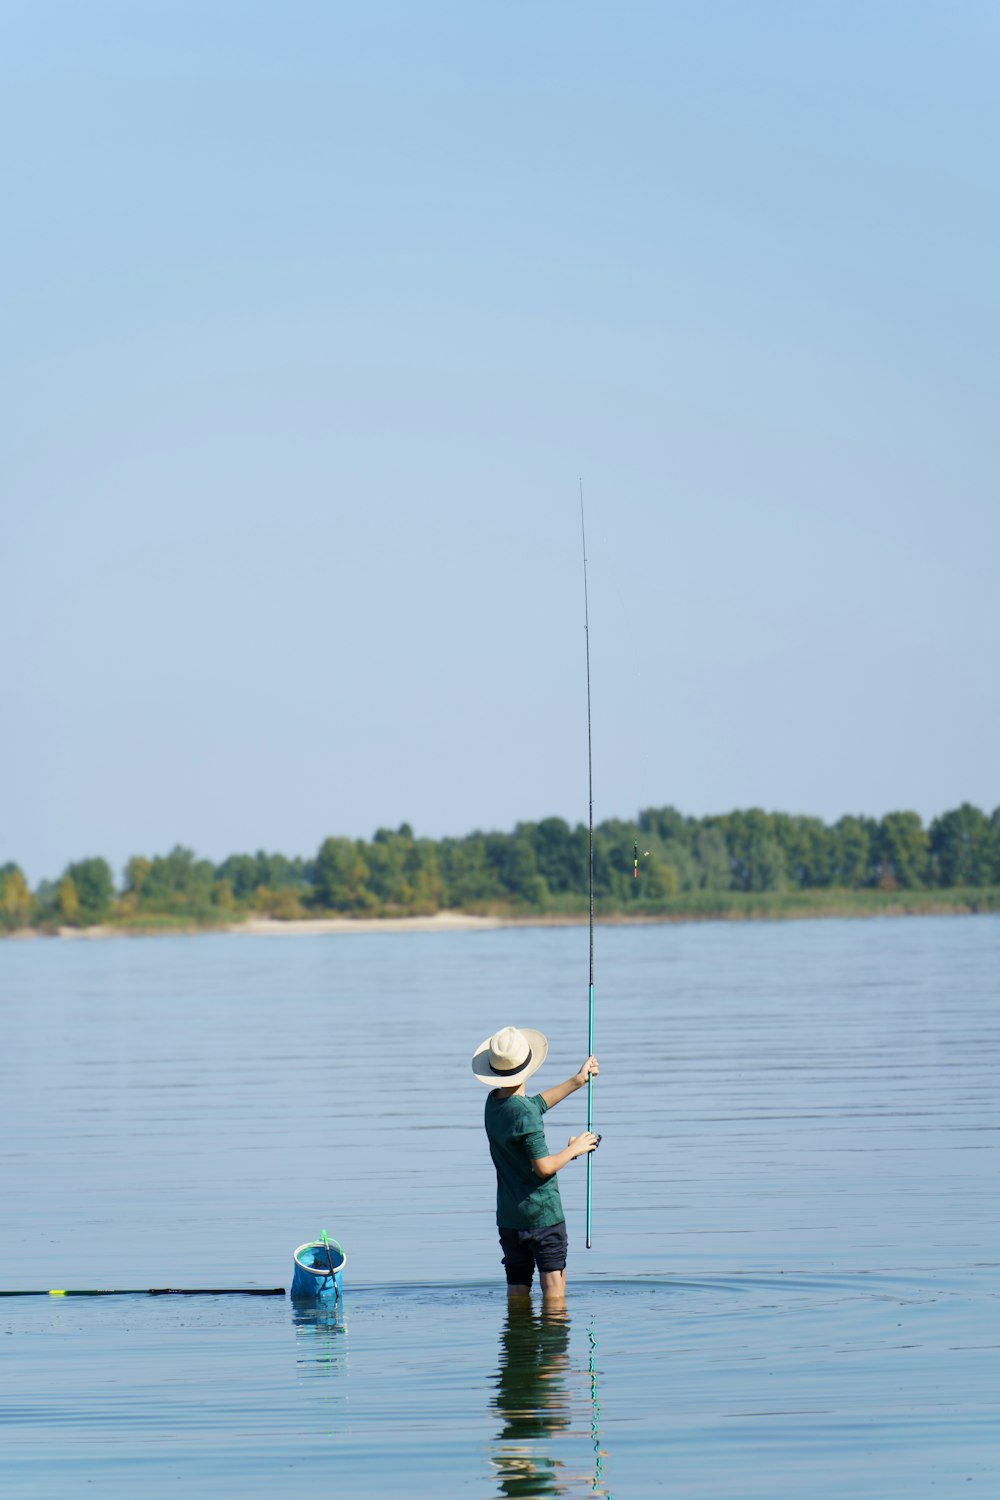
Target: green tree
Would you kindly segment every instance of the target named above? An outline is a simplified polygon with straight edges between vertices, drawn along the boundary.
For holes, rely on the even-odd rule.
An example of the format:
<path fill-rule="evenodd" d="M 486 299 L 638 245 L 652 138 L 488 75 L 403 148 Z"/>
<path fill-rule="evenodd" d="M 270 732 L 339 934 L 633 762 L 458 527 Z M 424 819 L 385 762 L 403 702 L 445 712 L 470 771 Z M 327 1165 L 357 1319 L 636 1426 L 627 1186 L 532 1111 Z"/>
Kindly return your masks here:
<path fill-rule="evenodd" d="M 302 919 L 306 914 L 298 894 L 295 890 L 287 887 L 274 891 L 263 885 L 257 888 L 254 898 L 254 909 L 259 912 L 274 919 L 284 921 Z"/>
<path fill-rule="evenodd" d="M 329 837 L 321 845 L 315 863 L 314 888 L 314 901 L 319 908 L 333 911 L 358 912 L 371 909 L 376 901 L 366 885 L 368 870 L 358 843 L 345 838 Z"/>
<path fill-rule="evenodd" d="M 734 888 L 752 892 L 781 891 L 787 883 L 785 856 L 775 832 L 775 818 L 759 809 L 751 809 L 744 811 L 736 811 L 722 818 L 711 819 L 711 823 L 721 827 L 726 839 L 732 865 L 732 883 Z"/>
<path fill-rule="evenodd" d="M 989 883 L 991 862 L 989 855 L 990 821 L 979 808 L 964 802 L 960 807 L 933 820 L 928 831 L 934 884 L 949 887 L 966 885 L 981 886 Z"/>
<path fill-rule="evenodd" d="M 89 858 L 68 865 L 66 874 L 72 881 L 76 891 L 78 904 L 77 919 L 80 925 L 87 926 L 101 924 L 111 912 L 114 899 L 114 886 L 111 871 L 107 861 L 102 858 Z"/>
<path fill-rule="evenodd" d="M 657 862 L 671 871 L 668 881 L 671 891 L 697 889 L 700 883 L 701 873 L 695 850 L 697 827 L 695 820 L 683 817 L 673 806 L 659 809 L 647 809 L 641 812 L 638 821 L 638 830 L 642 845 L 640 853 L 640 877 L 644 894 L 651 895 L 655 882 L 643 876 L 651 862 Z"/>
<path fill-rule="evenodd" d="M 782 850 L 785 871 L 791 882 L 801 888 L 817 888 L 829 884 L 832 844 L 831 832 L 820 818 L 777 814 L 773 817 L 774 835 Z"/>
<path fill-rule="evenodd" d="M 588 879 L 588 831 L 580 825 L 573 831 L 562 818 L 550 817 L 542 820 L 536 825 L 525 825 L 526 832 L 530 827 L 537 869 L 551 893 L 560 894 L 586 892 Z"/>
<path fill-rule="evenodd" d="M 434 841 L 416 839 L 409 823 L 403 823 L 398 830 L 378 829 L 372 842 L 359 845 L 368 873 L 365 883 L 383 910 L 428 913 L 438 909 L 443 894 Z"/>
<path fill-rule="evenodd" d="M 59 921 L 58 890 L 58 882 L 48 879 L 42 879 L 36 888 L 33 897 L 32 921 L 36 924 L 47 927 Z"/>
<path fill-rule="evenodd" d="M 652 838 L 647 849 L 644 842 L 639 845 L 639 873 L 637 890 L 647 895 L 651 894 L 652 884 L 648 873 L 654 864 L 659 865 L 666 872 L 665 877 L 670 895 L 679 892 L 699 889 L 700 870 L 692 849 L 685 844 L 672 840 L 663 844 Z"/>
<path fill-rule="evenodd" d="M 145 870 L 138 861 L 129 861 L 129 870 L 141 876 L 137 893 L 139 910 L 200 919 L 212 919 L 216 909 L 213 901 L 214 869 L 210 861 L 197 859 L 192 850 L 176 845 L 167 856 L 154 856 Z M 133 889 L 129 875 L 129 890 Z"/>
<path fill-rule="evenodd" d="M 680 881 L 677 870 L 671 865 L 666 863 L 655 854 L 650 851 L 649 858 L 643 857 L 640 861 L 638 878 L 633 880 L 636 897 L 647 902 L 665 902 L 676 896 L 680 888 Z"/>
<path fill-rule="evenodd" d="M 214 872 L 216 881 L 228 880 L 236 901 L 246 904 L 253 900 L 255 891 L 263 885 L 272 891 L 293 890 L 301 897 L 307 893 L 308 882 L 306 878 L 304 861 L 298 857 L 291 859 L 282 854 L 259 850 L 254 854 L 238 854 L 229 856 Z"/>
<path fill-rule="evenodd" d="M 257 858 L 249 854 L 231 855 L 215 871 L 216 881 L 227 881 L 234 897 L 238 901 L 245 902 L 253 897 L 254 893 L 259 886 L 269 884 L 260 874 Z"/>
<path fill-rule="evenodd" d="M 489 834 L 486 838 L 487 859 L 494 869 L 505 894 L 530 907 L 545 908 L 549 894 L 547 885 L 538 868 L 529 825 L 518 825 L 513 835 Z"/>
<path fill-rule="evenodd" d="M 633 902 L 642 896 L 644 890 L 633 878 L 634 850 L 638 830 L 635 824 L 614 819 L 602 821 L 595 829 L 594 850 L 594 880 L 595 896 L 606 905 L 617 906 Z"/>
<path fill-rule="evenodd" d="M 878 827 L 877 850 L 880 869 L 880 884 L 887 887 L 917 888 L 924 884 L 929 868 L 929 839 L 918 813 L 910 811 L 901 811 L 884 815 Z"/>
<path fill-rule="evenodd" d="M 217 881 L 213 889 L 213 900 L 221 913 L 228 916 L 236 910 L 236 904 L 231 884 L 226 878 L 221 880 Z"/>
<path fill-rule="evenodd" d="M 712 892 L 721 892 L 729 889 L 732 881 L 732 864 L 724 834 L 720 828 L 712 826 L 699 826 L 694 837 L 695 877 L 697 888 Z"/>
<path fill-rule="evenodd" d="M 298 858 L 291 859 L 280 853 L 269 854 L 261 850 L 256 853 L 256 861 L 259 880 L 274 890 L 296 890 L 304 887 L 303 861 Z"/>
<path fill-rule="evenodd" d="M 8 863 L 0 868 L 0 929 L 11 931 L 20 929 L 28 925 L 31 917 L 32 903 L 30 891 L 22 871 L 16 864 Z"/>
<path fill-rule="evenodd" d="M 80 904 L 75 884 L 71 876 L 67 873 L 61 879 L 57 888 L 57 910 L 60 921 L 67 926 L 79 925 L 80 917 Z"/>
<path fill-rule="evenodd" d="M 411 910 L 423 912 L 435 912 L 440 908 L 443 892 L 443 885 L 437 857 L 436 843 L 432 840 L 411 838 L 407 844 L 404 859 L 404 870 L 411 895 L 410 900 Z"/>
<path fill-rule="evenodd" d="M 143 856 L 135 856 L 129 859 L 125 869 L 125 890 L 127 894 L 139 896 L 151 868 L 151 861 Z"/>
<path fill-rule="evenodd" d="M 832 828 L 830 844 L 830 883 L 838 888 L 857 889 L 874 884 L 877 879 L 877 858 L 878 826 L 874 819 L 848 815 L 841 818 Z"/>
<path fill-rule="evenodd" d="M 367 868 L 367 884 L 373 894 L 384 907 L 407 908 L 413 896 L 406 877 L 405 867 L 406 845 L 397 835 L 381 828 L 376 834 L 373 844 L 363 846 L 363 855 Z"/>
<path fill-rule="evenodd" d="M 462 907 L 502 900 L 504 893 L 496 870 L 488 858 L 486 836 L 479 831 L 461 839 L 445 838 L 438 847 L 438 858 L 444 886 L 444 900 L 449 907 Z"/>
<path fill-rule="evenodd" d="M 651 808 L 640 811 L 637 822 L 638 831 L 644 839 L 657 838 L 666 844 L 672 842 L 691 847 L 696 824 L 695 820 L 687 818 L 672 806 L 666 806 L 658 809 Z"/>

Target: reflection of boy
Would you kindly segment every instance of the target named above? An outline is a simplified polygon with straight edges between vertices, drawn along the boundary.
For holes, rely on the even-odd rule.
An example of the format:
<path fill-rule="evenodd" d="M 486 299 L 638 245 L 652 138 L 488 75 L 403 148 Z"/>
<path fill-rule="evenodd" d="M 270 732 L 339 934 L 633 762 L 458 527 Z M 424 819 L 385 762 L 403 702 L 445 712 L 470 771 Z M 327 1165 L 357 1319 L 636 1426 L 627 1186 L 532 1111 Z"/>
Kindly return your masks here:
<path fill-rule="evenodd" d="M 556 1173 L 570 1161 L 595 1149 L 599 1138 L 588 1131 L 570 1139 L 564 1151 L 549 1154 L 542 1122 L 543 1114 L 600 1072 L 595 1057 L 589 1057 L 576 1075 L 561 1084 L 528 1098 L 523 1084 L 544 1062 L 549 1045 L 539 1031 L 507 1027 L 485 1040 L 471 1059 L 474 1072 L 485 1084 L 494 1086 L 486 1101 L 485 1124 L 497 1177 L 497 1220 L 509 1295 L 528 1295 L 536 1266 L 544 1299 L 557 1300 L 564 1296 L 567 1249 L 566 1228 Z"/>
<path fill-rule="evenodd" d="M 568 1494 L 561 1476 L 562 1463 L 553 1457 L 546 1439 L 557 1438 L 572 1425 L 573 1409 L 566 1378 L 570 1368 L 568 1311 L 565 1304 L 547 1303 L 536 1313 L 529 1298 L 508 1299 L 505 1324 L 500 1340 L 500 1358 L 493 1404 L 503 1421 L 491 1454 L 501 1497 L 541 1497 Z"/>

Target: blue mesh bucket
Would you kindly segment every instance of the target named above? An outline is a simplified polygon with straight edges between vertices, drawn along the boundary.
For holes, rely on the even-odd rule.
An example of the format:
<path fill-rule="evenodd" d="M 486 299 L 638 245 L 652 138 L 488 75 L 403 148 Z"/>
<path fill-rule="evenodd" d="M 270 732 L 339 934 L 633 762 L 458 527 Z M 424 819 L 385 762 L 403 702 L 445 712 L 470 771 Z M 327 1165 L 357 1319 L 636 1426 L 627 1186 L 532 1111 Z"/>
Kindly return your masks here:
<path fill-rule="evenodd" d="M 291 1298 L 314 1300 L 321 1298 L 339 1301 L 342 1295 L 342 1275 L 347 1256 L 343 1248 L 335 1239 L 329 1239 L 309 1242 L 297 1248 L 294 1254 L 294 1272 L 291 1290 Z"/>

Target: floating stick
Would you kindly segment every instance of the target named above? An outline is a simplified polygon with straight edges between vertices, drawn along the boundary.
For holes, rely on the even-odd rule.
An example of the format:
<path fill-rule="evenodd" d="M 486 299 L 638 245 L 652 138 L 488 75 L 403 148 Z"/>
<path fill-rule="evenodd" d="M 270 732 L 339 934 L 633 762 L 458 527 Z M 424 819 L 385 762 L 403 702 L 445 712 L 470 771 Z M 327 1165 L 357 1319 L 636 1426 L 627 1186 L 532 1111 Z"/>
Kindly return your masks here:
<path fill-rule="evenodd" d="M 210 1296 L 238 1295 L 257 1296 L 283 1296 L 286 1288 L 179 1288 L 165 1287 L 141 1289 L 59 1289 L 37 1290 L 0 1290 L 0 1297 L 16 1297 L 39 1296 L 64 1297 L 137 1296 L 143 1295 L 156 1296 L 194 1296 L 199 1295 Z"/>
<path fill-rule="evenodd" d="M 587 584 L 587 564 L 582 479 L 580 481 L 580 506 L 584 580 L 587 704 L 588 793 L 589 799 L 589 975 L 588 998 L 588 1057 L 593 1054 L 594 1046 L 594 867 L 593 844 L 593 796 L 589 635 L 589 608 Z M 592 1194 L 593 1152 L 588 1152 L 586 1160 L 586 1248 L 592 1248 Z M 588 1074 L 587 1091 L 587 1131 L 593 1133 L 593 1076 Z"/>

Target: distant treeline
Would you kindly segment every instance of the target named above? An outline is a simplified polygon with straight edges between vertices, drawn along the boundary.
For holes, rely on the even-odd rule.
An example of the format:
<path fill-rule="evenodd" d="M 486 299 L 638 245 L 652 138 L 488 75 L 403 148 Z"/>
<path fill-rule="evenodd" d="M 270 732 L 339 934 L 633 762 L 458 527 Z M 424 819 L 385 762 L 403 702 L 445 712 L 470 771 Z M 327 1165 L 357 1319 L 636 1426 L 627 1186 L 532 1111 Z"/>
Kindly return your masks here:
<path fill-rule="evenodd" d="M 419 839 L 408 824 L 377 831 L 371 841 L 329 837 L 311 860 L 264 853 L 232 855 L 218 866 L 179 846 L 167 855 L 130 858 L 118 888 L 107 860 L 97 857 L 73 862 L 56 881 L 44 880 L 33 892 L 16 863 L 0 865 L 0 931 L 109 924 L 135 928 L 223 925 L 256 913 L 283 920 L 337 914 L 364 917 L 431 914 L 443 909 L 513 915 L 574 916 L 586 909 L 588 882 L 588 828 L 553 817 L 517 825 L 512 833 L 476 832 L 461 838 Z M 634 823 L 609 819 L 594 829 L 594 889 L 599 915 L 780 915 L 810 909 L 853 911 L 876 906 L 888 894 L 942 892 L 942 907 L 997 908 L 1000 900 L 1000 807 L 989 816 L 968 803 L 935 819 L 925 828 L 918 813 L 900 810 L 877 819 L 846 815 L 830 826 L 818 818 L 750 810 L 696 819 L 668 807 L 643 811 Z M 867 907 L 857 893 L 873 893 Z M 638 840 L 638 877 L 633 875 Z"/>

